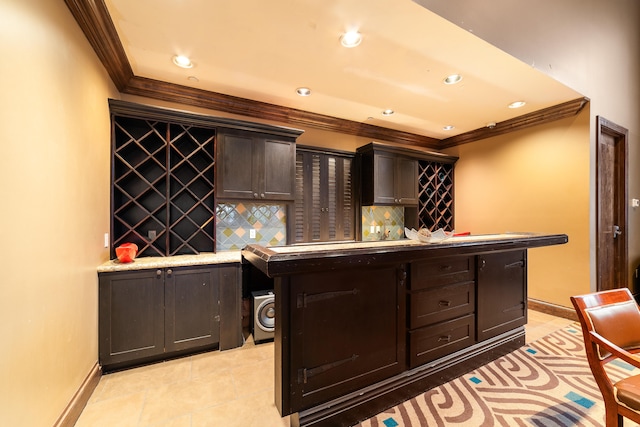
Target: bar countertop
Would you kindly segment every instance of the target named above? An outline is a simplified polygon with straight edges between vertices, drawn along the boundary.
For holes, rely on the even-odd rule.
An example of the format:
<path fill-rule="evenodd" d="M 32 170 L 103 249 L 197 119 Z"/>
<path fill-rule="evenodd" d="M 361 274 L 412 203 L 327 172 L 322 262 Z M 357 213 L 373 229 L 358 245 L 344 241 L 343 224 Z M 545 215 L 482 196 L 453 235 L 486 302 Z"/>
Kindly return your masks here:
<path fill-rule="evenodd" d="M 142 270 L 147 269 L 177 267 L 186 266 L 209 265 L 233 263 L 239 263 L 241 259 L 240 251 L 227 251 L 215 253 L 203 253 L 195 255 L 180 255 L 164 257 L 145 257 L 135 258 L 131 263 L 120 263 L 117 259 L 108 261 L 97 267 L 97 273 Z"/>
<path fill-rule="evenodd" d="M 344 268 L 352 265 L 371 264 L 381 262 L 409 262 L 413 260 L 441 256 L 533 248 L 568 243 L 567 234 L 548 234 L 515 232 L 496 234 L 454 236 L 437 243 L 424 243 L 414 240 L 407 239 L 383 241 L 364 241 L 340 243 L 330 243 L 268 247 L 253 244 L 245 247 L 242 251 L 243 262 L 249 262 L 271 277 L 308 271 Z"/>

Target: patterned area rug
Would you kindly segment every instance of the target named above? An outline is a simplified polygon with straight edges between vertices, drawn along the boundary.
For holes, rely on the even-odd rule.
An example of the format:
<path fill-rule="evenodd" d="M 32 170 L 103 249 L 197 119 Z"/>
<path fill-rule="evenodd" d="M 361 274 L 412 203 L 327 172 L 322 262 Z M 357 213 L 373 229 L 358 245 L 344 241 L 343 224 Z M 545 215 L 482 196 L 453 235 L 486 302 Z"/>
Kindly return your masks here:
<path fill-rule="evenodd" d="M 470 427 L 513 426 L 604 426 L 604 407 L 601 396 L 587 363 L 579 323 L 559 330 L 454 380 L 431 390 L 360 423 L 359 427 L 396 427 L 461 426 Z M 607 368 L 614 378 L 622 378 L 640 371 L 625 362 L 613 361 Z M 625 418 L 625 427 L 638 426 Z"/>

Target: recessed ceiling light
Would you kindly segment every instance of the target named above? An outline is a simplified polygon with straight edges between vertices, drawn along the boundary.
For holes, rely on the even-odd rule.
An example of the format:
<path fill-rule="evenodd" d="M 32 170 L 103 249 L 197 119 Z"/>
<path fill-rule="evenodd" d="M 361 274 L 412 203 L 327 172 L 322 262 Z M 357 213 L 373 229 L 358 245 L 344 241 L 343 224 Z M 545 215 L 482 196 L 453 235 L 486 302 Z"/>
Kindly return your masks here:
<path fill-rule="evenodd" d="M 394 110 L 390 109 L 386 109 L 382 111 L 382 114 L 386 116 L 389 116 L 394 114 L 395 112 Z"/>
<path fill-rule="evenodd" d="M 456 127 L 452 125 L 448 125 L 443 127 L 443 130 L 447 131 L 452 130 Z"/>
<path fill-rule="evenodd" d="M 349 48 L 356 47 L 361 43 L 362 39 L 362 35 L 356 30 L 352 30 L 345 33 L 340 37 L 340 41 L 343 46 Z"/>
<path fill-rule="evenodd" d="M 458 83 L 462 80 L 462 76 L 458 74 L 453 74 L 448 76 L 443 80 L 444 84 L 446 84 L 450 85 Z"/>
<path fill-rule="evenodd" d="M 301 96 L 309 96 L 311 95 L 311 91 L 309 88 L 305 87 L 300 87 L 296 89 L 296 93 Z"/>
<path fill-rule="evenodd" d="M 181 55 L 174 55 L 173 60 L 174 64 L 182 68 L 192 68 L 193 64 L 189 58 L 185 56 Z"/>
<path fill-rule="evenodd" d="M 519 108 L 525 105 L 527 103 L 523 101 L 517 101 L 508 105 L 508 108 L 515 109 L 515 108 Z"/>

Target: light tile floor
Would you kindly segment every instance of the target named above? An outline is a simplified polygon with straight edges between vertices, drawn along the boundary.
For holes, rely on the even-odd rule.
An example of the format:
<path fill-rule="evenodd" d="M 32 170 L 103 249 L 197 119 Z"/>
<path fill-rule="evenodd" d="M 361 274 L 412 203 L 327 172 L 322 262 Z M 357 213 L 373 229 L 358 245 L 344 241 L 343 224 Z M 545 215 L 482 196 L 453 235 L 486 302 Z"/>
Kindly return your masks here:
<path fill-rule="evenodd" d="M 75 426 L 80 427 L 140 427 L 144 426 L 163 427 L 272 427 L 289 426 L 288 417 L 281 418 L 273 402 L 274 375 L 273 360 L 273 342 L 255 345 L 250 337 L 242 348 L 220 352 L 215 351 L 115 373 L 103 375 L 98 385 Z M 574 322 L 573 321 L 530 310 L 526 330 L 526 341 L 530 342 Z"/>

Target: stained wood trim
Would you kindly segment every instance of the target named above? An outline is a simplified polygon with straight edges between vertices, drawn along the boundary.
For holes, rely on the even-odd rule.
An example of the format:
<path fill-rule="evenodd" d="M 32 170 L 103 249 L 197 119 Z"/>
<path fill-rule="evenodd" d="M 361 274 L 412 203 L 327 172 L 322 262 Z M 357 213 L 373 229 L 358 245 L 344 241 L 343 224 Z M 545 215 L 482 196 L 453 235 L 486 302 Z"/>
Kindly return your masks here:
<path fill-rule="evenodd" d="M 574 309 L 558 305 L 543 301 L 528 298 L 528 308 L 532 310 L 540 312 L 554 316 L 568 319 L 578 321 L 577 315 Z"/>
<path fill-rule="evenodd" d="M 448 138 L 442 140 L 439 146 L 440 149 L 447 148 L 459 145 L 524 129 L 534 126 L 577 115 L 589 102 L 589 98 L 584 97 L 540 110 L 498 123 L 492 128 L 481 128 Z"/>
<path fill-rule="evenodd" d="M 102 374 L 103 373 L 97 361 L 83 382 L 80 386 L 63 412 L 55 423 L 53 427 L 73 427 L 79 418 L 82 412 L 98 384 Z"/>
<path fill-rule="evenodd" d="M 549 122 L 577 114 L 588 103 L 588 98 L 581 98 L 498 123 L 494 129 L 482 128 L 442 140 L 426 136 L 380 127 L 358 122 L 218 93 L 136 76 L 134 74 L 107 8 L 103 0 L 64 0 L 116 86 L 120 92 L 155 99 L 262 119 L 276 121 L 290 125 L 318 129 L 362 137 L 433 149 L 441 149 L 463 144 Z"/>
<path fill-rule="evenodd" d="M 121 92 L 125 89 L 129 81 L 134 75 L 132 69 L 106 6 L 103 0 L 64 0 L 71 12 L 116 86 Z"/>
<path fill-rule="evenodd" d="M 123 92 L 129 94 L 178 103 L 272 121 L 276 121 L 296 126 L 307 127 L 375 139 L 387 140 L 412 145 L 434 148 L 438 148 L 439 140 L 424 136 L 380 127 L 305 111 L 247 99 L 180 85 L 136 76 L 131 79 Z"/>

